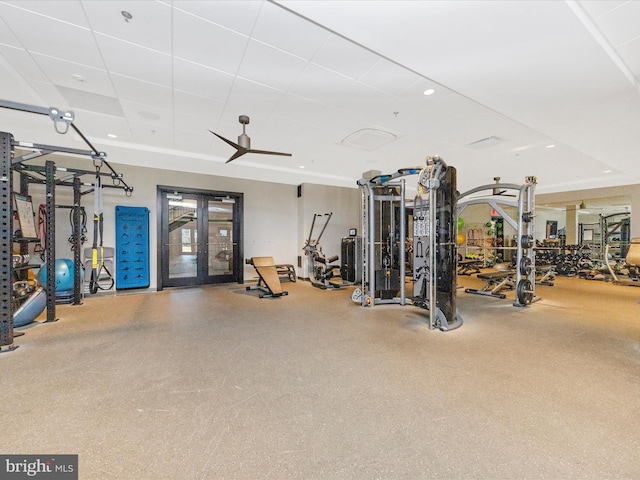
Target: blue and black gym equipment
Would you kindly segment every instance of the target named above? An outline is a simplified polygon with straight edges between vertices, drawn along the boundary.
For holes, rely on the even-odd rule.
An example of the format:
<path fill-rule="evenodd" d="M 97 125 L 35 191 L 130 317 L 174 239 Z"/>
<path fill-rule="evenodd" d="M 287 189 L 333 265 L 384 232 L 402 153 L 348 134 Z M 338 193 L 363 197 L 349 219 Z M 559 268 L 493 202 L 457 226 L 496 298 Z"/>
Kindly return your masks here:
<path fill-rule="evenodd" d="M 363 264 L 361 289 L 356 289 L 351 299 L 370 307 L 381 304 L 411 304 L 429 311 L 429 328 L 447 331 L 460 327 L 463 322 L 457 311 L 456 300 L 457 259 L 456 174 L 455 168 L 447 166 L 439 156 L 426 158 L 426 166 L 403 168 L 391 174 L 363 178 L 358 181 L 362 196 L 362 230 Z M 405 277 L 407 266 L 407 211 L 412 209 L 412 264 L 413 295 L 409 298 L 406 293 Z M 406 201 L 404 176 L 418 175 L 418 192 L 412 204 Z"/>

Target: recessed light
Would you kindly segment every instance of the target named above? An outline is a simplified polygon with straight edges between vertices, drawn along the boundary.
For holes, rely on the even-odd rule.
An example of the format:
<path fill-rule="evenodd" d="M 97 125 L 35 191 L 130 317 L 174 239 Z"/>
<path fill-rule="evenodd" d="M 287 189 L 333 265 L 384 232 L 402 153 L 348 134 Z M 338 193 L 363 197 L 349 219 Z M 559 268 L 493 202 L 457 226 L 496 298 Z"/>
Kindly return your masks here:
<path fill-rule="evenodd" d="M 121 14 L 124 18 L 125 22 L 127 22 L 128 23 L 133 17 L 131 13 L 127 11 L 123 10 L 122 12 L 121 10 Z"/>
<path fill-rule="evenodd" d="M 117 138 L 117 135 L 109 133 L 110 134 L 107 134 L 108 137 L 113 138 Z"/>
<path fill-rule="evenodd" d="M 300 169 L 304 169 L 306 167 L 304 165 L 300 165 L 299 167 Z"/>
<path fill-rule="evenodd" d="M 72 79 L 73 79 L 78 82 L 83 83 L 85 82 L 85 78 L 82 76 L 78 74 L 73 74 L 71 75 Z"/>
<path fill-rule="evenodd" d="M 431 95 L 435 93 L 435 89 L 431 88 L 429 88 L 422 93 L 426 96 L 427 96 Z"/>
<path fill-rule="evenodd" d="M 611 170 L 606 170 L 602 173 L 610 173 L 613 171 Z"/>
<path fill-rule="evenodd" d="M 553 144 L 549 144 L 551 145 L 547 145 L 546 148 L 553 148 L 557 145 Z"/>

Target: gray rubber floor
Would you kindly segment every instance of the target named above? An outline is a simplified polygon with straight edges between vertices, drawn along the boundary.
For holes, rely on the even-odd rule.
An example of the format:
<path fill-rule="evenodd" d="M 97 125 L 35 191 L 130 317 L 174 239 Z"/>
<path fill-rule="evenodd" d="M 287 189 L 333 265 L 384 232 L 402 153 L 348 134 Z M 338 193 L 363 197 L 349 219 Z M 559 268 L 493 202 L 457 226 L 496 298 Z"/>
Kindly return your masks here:
<path fill-rule="evenodd" d="M 290 296 L 263 300 L 239 284 L 151 293 L 87 298 L 82 306 L 58 306 L 56 323 L 34 325 L 16 340 L 17 350 L 0 354 L 1 387 L 0 452 L 16 454 L 79 453 L 80 479 L 566 479 L 640 479 L 640 289 L 577 279 L 558 278 L 555 287 L 537 287 L 542 300 L 525 309 L 512 307 L 513 292 L 506 301 L 460 293 L 457 306 L 466 323 L 460 329 L 445 333 L 427 329 L 424 311 L 410 306 L 359 307 L 350 300 L 352 288 L 336 291 L 319 291 L 306 282 L 282 283 Z M 460 285 L 479 285 L 475 277 L 460 277 Z"/>

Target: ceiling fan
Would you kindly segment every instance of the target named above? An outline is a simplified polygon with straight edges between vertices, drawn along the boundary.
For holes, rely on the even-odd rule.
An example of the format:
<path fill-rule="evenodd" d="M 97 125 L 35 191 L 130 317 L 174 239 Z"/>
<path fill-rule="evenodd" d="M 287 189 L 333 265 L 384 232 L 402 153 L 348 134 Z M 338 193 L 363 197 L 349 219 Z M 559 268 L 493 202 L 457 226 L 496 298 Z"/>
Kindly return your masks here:
<path fill-rule="evenodd" d="M 514 197 L 517 195 L 513 194 L 506 194 L 507 190 L 505 189 L 500 189 L 499 187 L 495 187 L 492 191 L 492 194 L 496 196 L 510 196 Z M 493 178 L 497 185 L 501 184 L 500 183 L 500 177 L 495 177 Z"/>
<path fill-rule="evenodd" d="M 285 156 L 292 156 L 292 153 L 287 153 L 263 150 L 251 149 L 251 142 L 250 138 L 245 131 L 245 127 L 250 121 L 249 116 L 245 115 L 239 115 L 239 121 L 243 126 L 243 133 L 238 138 L 238 143 L 233 142 L 222 136 L 210 130 L 208 131 L 236 149 L 236 152 L 224 163 L 228 163 L 247 153 L 254 153 Z"/>

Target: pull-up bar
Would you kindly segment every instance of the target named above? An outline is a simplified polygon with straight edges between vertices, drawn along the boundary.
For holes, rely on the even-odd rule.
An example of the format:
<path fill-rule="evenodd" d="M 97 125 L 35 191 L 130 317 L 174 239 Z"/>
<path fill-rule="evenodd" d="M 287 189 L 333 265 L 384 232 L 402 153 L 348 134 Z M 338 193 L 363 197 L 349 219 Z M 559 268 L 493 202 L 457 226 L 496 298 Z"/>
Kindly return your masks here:
<path fill-rule="evenodd" d="M 122 185 L 125 191 L 129 194 L 133 191 L 133 187 L 128 186 L 122 177 L 122 174 L 117 173 L 106 160 L 106 153 L 98 151 L 81 131 L 74 125 L 75 114 L 71 111 L 62 111 L 55 107 L 46 108 L 4 100 L 0 100 L 0 107 L 25 112 L 48 116 L 54 123 L 54 127 L 57 133 L 62 134 L 66 134 L 70 127 L 80 136 L 90 149 L 89 151 L 85 150 L 14 141 L 12 145 L 24 148 L 39 150 L 39 154 L 34 153 L 23 155 L 12 160 L 12 164 L 18 163 L 52 153 L 65 153 L 89 156 L 95 161 L 99 161 L 107 167 L 111 172 L 111 176 L 114 182 L 118 185 Z M 59 124 L 63 124 L 65 128 L 59 128 Z"/>

